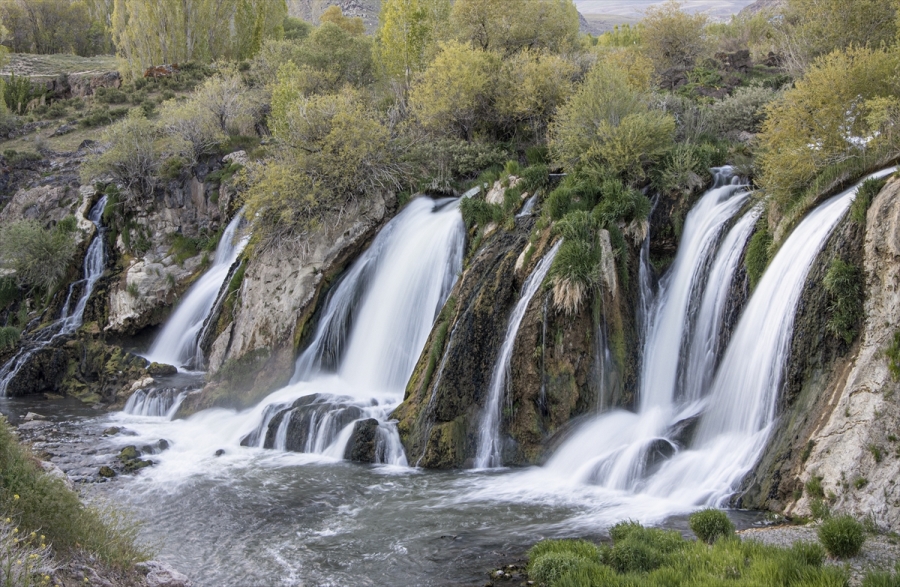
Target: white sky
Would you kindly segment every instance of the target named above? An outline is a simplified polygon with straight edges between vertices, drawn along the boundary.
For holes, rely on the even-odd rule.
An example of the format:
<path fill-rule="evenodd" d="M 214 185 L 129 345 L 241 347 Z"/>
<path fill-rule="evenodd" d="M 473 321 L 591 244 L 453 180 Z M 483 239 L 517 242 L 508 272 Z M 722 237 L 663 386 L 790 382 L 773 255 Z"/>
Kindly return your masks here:
<path fill-rule="evenodd" d="M 574 0 L 580 12 L 584 14 L 595 14 L 614 15 L 623 17 L 640 18 L 648 6 L 664 3 L 660 0 Z M 738 12 L 745 6 L 749 4 L 754 0 L 682 0 L 682 6 L 690 12 L 699 11 L 706 12 L 712 16 L 724 18 Z"/>

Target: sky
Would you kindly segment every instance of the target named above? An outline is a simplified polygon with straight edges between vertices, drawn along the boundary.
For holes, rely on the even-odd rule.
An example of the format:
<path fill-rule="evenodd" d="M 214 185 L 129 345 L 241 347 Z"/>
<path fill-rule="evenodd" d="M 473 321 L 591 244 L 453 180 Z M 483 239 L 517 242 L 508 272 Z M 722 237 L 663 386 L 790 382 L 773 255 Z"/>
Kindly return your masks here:
<path fill-rule="evenodd" d="M 581 13 L 587 15 L 593 14 L 612 15 L 629 18 L 640 18 L 645 10 L 652 5 L 664 3 L 659 0 L 573 0 Z M 707 12 L 711 16 L 724 18 L 736 13 L 753 0 L 682 0 L 682 7 L 689 11 L 698 11 Z"/>

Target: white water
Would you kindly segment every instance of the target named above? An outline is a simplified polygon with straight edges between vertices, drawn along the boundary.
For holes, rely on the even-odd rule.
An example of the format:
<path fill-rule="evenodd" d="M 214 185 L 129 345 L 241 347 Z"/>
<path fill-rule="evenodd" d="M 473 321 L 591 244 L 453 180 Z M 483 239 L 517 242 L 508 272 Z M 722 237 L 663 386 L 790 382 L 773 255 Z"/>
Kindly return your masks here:
<path fill-rule="evenodd" d="M 175 471 L 212 458 L 215 451 L 245 446 L 315 453 L 328 458 L 342 459 L 356 421 L 372 418 L 378 421 L 376 451 L 379 462 L 406 466 L 406 459 L 395 426 L 387 417 L 402 400 L 405 386 L 424 347 L 435 320 L 461 271 L 466 233 L 456 201 L 416 198 L 381 231 L 368 249 L 352 264 L 327 297 L 313 341 L 298 359 L 292 384 L 271 394 L 258 405 L 246 411 L 208 410 L 180 422 L 142 422 L 139 427 L 173 439 L 173 448 L 160 456 L 163 464 L 170 460 Z M 270 430 L 270 426 L 277 417 L 281 419 Z"/>
<path fill-rule="evenodd" d="M 793 330 L 794 315 L 810 269 L 833 230 L 851 204 L 858 185 L 820 205 L 799 224 L 782 246 L 763 276 L 741 316 L 710 385 L 681 396 L 641 386 L 651 397 L 641 397 L 639 412 L 615 411 L 598 417 L 579 428 L 543 468 L 522 474 L 514 491 L 493 487 L 472 494 L 471 498 L 544 499 L 547 494 L 590 495 L 605 508 L 605 517 L 611 521 L 632 517 L 649 523 L 702 506 L 723 506 L 763 452 L 776 416 L 776 405 Z M 735 266 L 757 212 L 753 210 L 743 217 L 723 240 L 715 257 L 696 255 L 702 247 L 687 248 L 689 224 L 678 256 L 694 259 L 686 264 L 711 267 L 702 290 L 701 314 L 692 323 L 688 312 L 679 330 L 703 338 L 698 342 L 689 338 L 689 344 L 652 324 L 653 336 L 669 338 L 669 352 L 680 353 L 680 361 L 710 369 L 715 359 L 709 331 L 721 327 L 722 289 L 730 290 L 731 277 L 724 283 L 713 280 Z M 665 319 L 666 305 L 681 299 L 671 288 L 680 268 L 678 260 L 665 280 L 652 312 L 656 320 Z M 671 358 L 660 359 L 661 345 L 655 361 L 644 364 L 645 381 L 660 381 L 650 373 L 661 364 L 676 374 L 681 366 L 671 367 Z M 684 349 L 700 349 L 702 356 L 694 363 Z M 694 209 L 710 214 L 713 209 L 701 201 Z M 713 321 L 702 313 L 712 309 L 719 315 Z M 646 345 L 659 344 L 651 338 Z M 892 169 L 871 177 L 884 176 Z M 675 390 L 672 383 L 665 390 Z"/>
<path fill-rule="evenodd" d="M 195 369 L 202 369 L 204 361 L 200 347 L 200 336 L 205 322 L 213 307 L 232 266 L 248 242 L 250 236 L 240 234 L 240 229 L 243 222 L 243 215 L 240 211 L 226 227 L 219 242 L 213 264 L 188 291 L 157 337 L 147 354 L 147 359 L 154 362 Z"/>
<path fill-rule="evenodd" d="M 177 412 L 187 393 L 185 390 L 176 388 L 152 388 L 136 390 L 128 399 L 123 411 L 128 414 L 140 416 L 172 418 Z"/>
<path fill-rule="evenodd" d="M 494 366 L 488 397 L 485 403 L 479 425 L 479 436 L 475 461 L 475 468 L 491 468 L 501 466 L 500 412 L 503 398 L 506 394 L 512 355 L 516 337 L 529 304 L 543 282 L 552 265 L 562 241 L 558 241 L 538 264 L 524 284 L 519 300 L 511 315 L 504 340 Z"/>
<path fill-rule="evenodd" d="M 24 340 L 20 351 L 0 369 L 0 397 L 6 397 L 8 393 L 8 386 L 34 354 L 60 338 L 70 336 L 82 325 L 84 312 L 88 301 L 98 281 L 104 272 L 106 259 L 105 244 L 105 231 L 101 223 L 103 211 L 107 202 L 107 196 L 103 196 L 90 210 L 88 218 L 95 226 L 97 231 L 85 255 L 82 279 L 70 285 L 60 318 Z M 72 309 L 72 299 L 77 287 L 81 287 L 81 295 Z"/>

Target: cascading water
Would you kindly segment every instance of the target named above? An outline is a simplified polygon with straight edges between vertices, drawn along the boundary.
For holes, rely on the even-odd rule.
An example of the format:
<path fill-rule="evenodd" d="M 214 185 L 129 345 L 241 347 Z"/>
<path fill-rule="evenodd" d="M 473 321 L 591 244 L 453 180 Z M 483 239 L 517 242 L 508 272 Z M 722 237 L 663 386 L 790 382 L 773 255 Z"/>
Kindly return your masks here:
<path fill-rule="evenodd" d="M 750 193 L 733 178 L 729 168 L 717 169 L 715 186 L 703 196 L 687 216 L 678 254 L 671 268 L 660 281 L 658 290 L 651 303 L 645 304 L 645 337 L 638 413 L 615 411 L 602 415 L 579 430 L 570 441 L 564 444 L 548 463 L 549 470 L 576 476 L 579 481 L 594 483 L 613 489 L 634 491 L 659 462 L 670 456 L 678 449 L 680 424 L 695 416 L 700 410 L 698 402 L 685 402 L 683 386 L 678 384 L 685 364 L 682 358 L 690 355 L 693 331 L 713 332 L 712 339 L 716 341 L 723 308 L 713 303 L 700 304 L 701 312 L 691 310 L 699 301 L 714 296 L 721 288 L 730 289 L 732 270 L 716 283 L 706 280 L 710 273 L 736 265 L 750 232 L 739 230 L 759 213 L 751 212 L 722 240 L 733 217 L 747 201 Z M 642 270 L 642 284 L 647 281 Z"/>
<path fill-rule="evenodd" d="M 403 397 L 403 391 L 439 313 L 461 271 L 465 232 L 456 200 L 437 201 L 419 197 L 381 231 L 367 251 L 355 261 L 327 298 L 313 341 L 297 360 L 292 385 L 274 394 L 257 408 L 257 426 L 241 441 L 245 445 L 330 455 L 341 458 L 356 423 L 373 419 L 378 422 L 376 449 L 380 462 L 407 464 L 395 427 L 386 419 Z"/>
<path fill-rule="evenodd" d="M 185 389 L 172 387 L 160 388 L 139 389 L 132 394 L 127 401 L 123 411 L 128 414 L 142 416 L 172 418 L 177 412 L 187 393 Z"/>
<path fill-rule="evenodd" d="M 248 242 L 250 236 L 240 234 L 241 226 L 244 222 L 242 212 L 238 212 L 224 231 L 217 248 L 213 264 L 189 290 L 152 345 L 147 355 L 148 360 L 178 367 L 202 368 L 204 361 L 200 347 L 200 337 L 203 326 L 213 308 L 217 298 L 232 266 Z"/>
<path fill-rule="evenodd" d="M 709 377 L 715 367 L 719 334 L 710 335 L 721 327 L 721 312 L 744 244 L 759 213 L 755 208 L 745 215 L 724 239 L 707 278 L 698 316 L 687 345 L 680 339 L 670 339 L 677 352 L 682 352 L 682 363 L 700 371 L 691 375 L 697 380 L 676 396 L 646 387 L 646 381 L 660 381 L 659 377 L 646 378 L 654 363 L 645 364 L 640 413 L 617 412 L 601 416 L 578 431 L 549 462 L 543 474 L 625 491 L 627 495 L 644 496 L 667 501 L 667 512 L 704 505 L 720 505 L 730 497 L 764 450 L 776 413 L 776 405 L 793 330 L 793 320 L 810 268 L 855 196 L 858 185 L 818 206 L 791 233 L 766 271 L 738 321 L 714 377 Z M 664 287 L 657 298 L 655 314 L 658 318 L 675 299 Z M 684 313 L 682 331 L 689 328 L 689 313 Z M 664 421 L 652 416 L 653 412 L 670 414 Z M 881 177 L 895 171 L 890 169 L 869 177 Z M 678 256 L 691 254 L 683 244 Z M 667 363 L 671 375 L 679 370 Z M 703 265 L 701 258 L 691 264 Z M 702 201 L 694 210 L 703 209 Z"/>
<path fill-rule="evenodd" d="M 83 317 L 88 301 L 105 269 L 106 258 L 105 243 L 105 231 L 101 222 L 104 209 L 108 200 L 107 196 L 103 196 L 90 210 L 88 218 L 96 228 L 96 233 L 87 250 L 84 261 L 83 278 L 70 285 L 60 318 L 25 339 L 19 352 L 0 369 L 0 397 L 7 397 L 8 387 L 22 368 L 34 354 L 60 338 L 72 335 L 83 324 Z M 79 287 L 81 293 L 73 309 L 72 304 L 73 298 Z"/>
<path fill-rule="evenodd" d="M 502 399 L 506 393 L 513 348 L 522 321 L 529 304 L 543 282 L 552 265 L 562 241 L 558 241 L 538 264 L 524 284 L 520 298 L 510 318 L 505 338 L 495 363 L 487 400 L 486 400 L 479 425 L 479 436 L 475 461 L 475 468 L 501 467 L 500 415 Z"/>

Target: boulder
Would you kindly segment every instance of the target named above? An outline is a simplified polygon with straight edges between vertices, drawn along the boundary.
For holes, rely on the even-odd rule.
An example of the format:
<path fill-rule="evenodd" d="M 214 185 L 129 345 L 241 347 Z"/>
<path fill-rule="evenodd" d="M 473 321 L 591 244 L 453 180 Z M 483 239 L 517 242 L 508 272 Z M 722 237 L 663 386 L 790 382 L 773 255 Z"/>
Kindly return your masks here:
<path fill-rule="evenodd" d="M 148 561 L 136 564 L 136 568 L 145 573 L 144 584 L 148 587 L 192 587 L 193 584 L 187 576 L 167 565 L 158 561 Z"/>
<path fill-rule="evenodd" d="M 372 463 L 376 462 L 376 457 L 377 433 L 379 424 L 377 420 L 370 418 L 371 419 L 360 420 L 355 423 L 353 432 L 345 450 L 344 457 L 347 460 L 365 463 Z"/>

